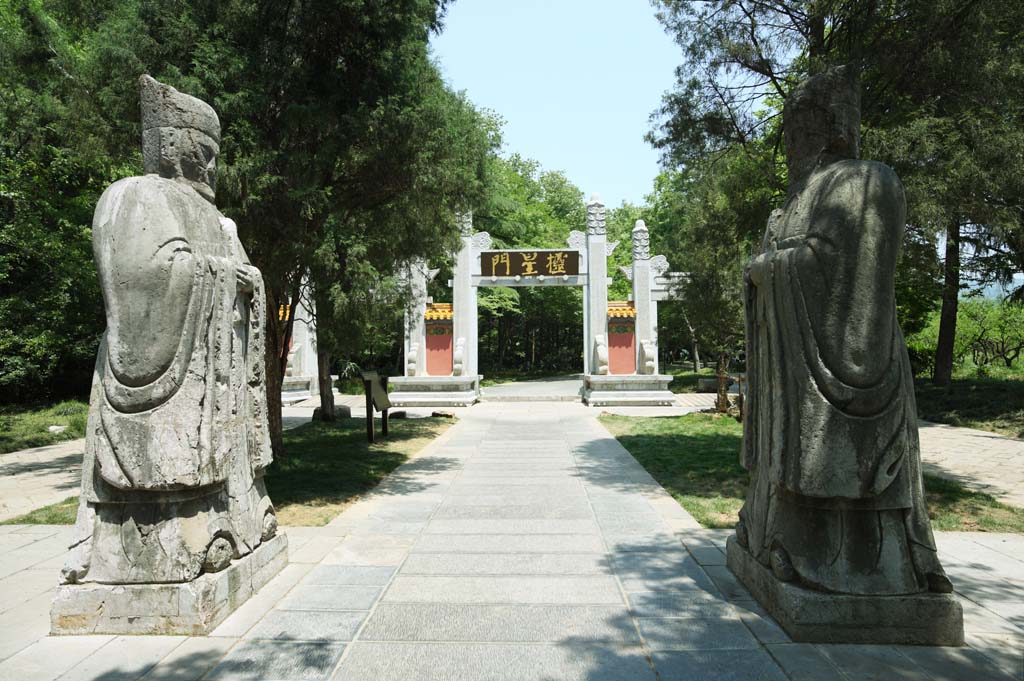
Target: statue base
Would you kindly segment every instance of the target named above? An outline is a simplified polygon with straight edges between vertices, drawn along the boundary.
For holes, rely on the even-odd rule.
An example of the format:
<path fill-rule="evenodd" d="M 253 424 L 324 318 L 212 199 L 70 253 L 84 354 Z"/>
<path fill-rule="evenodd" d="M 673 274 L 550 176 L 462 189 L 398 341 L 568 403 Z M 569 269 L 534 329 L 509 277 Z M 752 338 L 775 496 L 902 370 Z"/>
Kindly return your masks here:
<path fill-rule="evenodd" d="M 731 536 L 727 542 L 727 566 L 795 642 L 821 643 L 892 644 L 947 646 L 960 646 L 964 644 L 962 607 L 954 594 L 927 593 L 891 596 L 864 596 L 819 592 L 778 580 L 769 568 L 762 565 Z"/>
<path fill-rule="evenodd" d="M 675 377 L 671 375 L 646 374 L 625 374 L 621 375 L 584 375 L 583 401 L 588 405 L 597 407 L 608 406 L 675 406 L 675 395 L 669 391 L 668 386 Z"/>
<path fill-rule="evenodd" d="M 401 376 L 389 378 L 389 399 L 393 407 L 464 407 L 473 405 L 479 400 L 481 376 L 471 375 L 469 376 Z"/>
<path fill-rule="evenodd" d="M 57 590 L 51 609 L 51 635 L 117 634 L 148 635 L 206 635 L 278 573 L 288 562 L 287 535 L 278 534 L 220 572 L 203 574 L 193 581 L 181 583 L 116 585 L 91 583 L 62 585 Z"/>

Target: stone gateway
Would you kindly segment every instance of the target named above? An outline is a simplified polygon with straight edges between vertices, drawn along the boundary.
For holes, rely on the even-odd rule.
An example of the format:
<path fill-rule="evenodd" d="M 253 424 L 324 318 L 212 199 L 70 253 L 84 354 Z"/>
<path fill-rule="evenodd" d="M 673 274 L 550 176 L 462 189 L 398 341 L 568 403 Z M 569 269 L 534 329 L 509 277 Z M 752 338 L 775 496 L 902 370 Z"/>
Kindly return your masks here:
<path fill-rule="evenodd" d="M 894 276 L 905 224 L 905 201 L 901 183 L 889 166 L 859 159 L 859 88 L 852 71 L 844 67 L 818 74 L 796 88 L 785 103 L 784 119 L 790 191 L 785 205 L 769 221 L 762 250 L 745 270 L 748 364 L 748 399 L 741 462 L 751 473 L 751 483 L 735 536 L 729 543 L 729 565 L 795 640 L 830 642 L 877 642 L 957 645 L 963 642 L 962 615 L 938 558 L 924 501 L 913 381 L 905 342 L 896 320 Z"/>
<path fill-rule="evenodd" d="M 215 111 L 205 103 L 145 76 L 140 79 L 145 176 L 122 179 L 103 192 L 93 218 L 93 249 L 106 310 L 107 328 L 99 349 L 92 388 L 76 534 L 51 614 L 53 633 L 201 633 L 209 630 L 278 570 L 286 559 L 286 538 L 276 536 L 277 521 L 262 479 L 271 457 L 267 419 L 264 349 L 265 299 L 261 274 L 248 260 L 233 223 L 214 207 L 220 125 Z"/>

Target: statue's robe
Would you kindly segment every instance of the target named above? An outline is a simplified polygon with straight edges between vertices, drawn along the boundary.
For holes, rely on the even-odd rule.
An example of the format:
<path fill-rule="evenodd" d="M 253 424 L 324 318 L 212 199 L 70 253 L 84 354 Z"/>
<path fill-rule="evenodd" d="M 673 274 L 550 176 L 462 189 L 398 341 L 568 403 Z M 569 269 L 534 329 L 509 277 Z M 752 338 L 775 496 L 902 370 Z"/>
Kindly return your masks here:
<path fill-rule="evenodd" d="M 265 513 L 272 511 L 261 479 L 271 460 L 267 420 L 264 350 L 265 297 L 260 272 L 250 264 L 230 222 L 188 185 L 154 175 L 118 180 L 103 193 L 93 217 L 93 248 L 106 310 L 107 328 L 99 349 L 92 388 L 76 541 L 64 575 L 65 581 L 119 583 L 188 581 L 200 574 L 208 545 L 216 536 L 229 538 L 236 558 L 251 552 L 260 543 Z M 240 268 L 252 278 L 252 292 L 241 290 L 236 276 Z"/>
<path fill-rule="evenodd" d="M 785 549 L 801 583 L 812 588 L 851 594 L 906 594 L 928 590 L 930 581 L 946 581 L 937 557 L 923 497 L 914 387 L 905 343 L 896 319 L 893 283 L 899 248 L 905 226 L 905 201 L 901 184 L 891 168 L 875 162 L 844 159 L 815 169 L 794 191 L 766 236 L 767 251 L 755 258 L 745 274 L 748 368 L 748 397 L 741 462 L 751 473 L 751 484 L 741 516 L 750 553 L 767 567 L 773 547 Z"/>

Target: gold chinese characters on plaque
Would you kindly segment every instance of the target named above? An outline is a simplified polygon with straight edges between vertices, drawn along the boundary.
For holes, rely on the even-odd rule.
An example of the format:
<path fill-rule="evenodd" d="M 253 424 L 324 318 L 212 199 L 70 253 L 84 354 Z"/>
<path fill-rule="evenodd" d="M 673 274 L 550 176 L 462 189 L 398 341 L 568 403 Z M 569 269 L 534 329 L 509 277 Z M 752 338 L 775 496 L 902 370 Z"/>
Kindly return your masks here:
<path fill-rule="evenodd" d="M 486 251 L 481 253 L 481 275 L 489 277 L 546 276 L 579 275 L 579 252 L 575 250 L 533 250 L 531 251 Z"/>

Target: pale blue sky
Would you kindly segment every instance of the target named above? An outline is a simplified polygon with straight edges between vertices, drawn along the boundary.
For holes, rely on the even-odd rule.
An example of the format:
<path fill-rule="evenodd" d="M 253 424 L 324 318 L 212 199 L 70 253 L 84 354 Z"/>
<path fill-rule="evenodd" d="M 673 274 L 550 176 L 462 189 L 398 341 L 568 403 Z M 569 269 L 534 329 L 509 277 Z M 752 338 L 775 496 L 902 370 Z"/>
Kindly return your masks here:
<path fill-rule="evenodd" d="M 658 171 L 658 155 L 642 137 L 649 128 L 648 116 L 658 107 L 663 93 L 672 87 L 675 66 L 681 61 L 681 53 L 657 21 L 648 0 L 457 0 L 448 12 L 443 33 L 431 42 L 448 83 L 457 90 L 465 90 L 475 105 L 493 110 L 505 118 L 505 153 L 515 152 L 538 161 L 545 170 L 560 170 L 587 195 L 599 191 L 607 206 L 617 206 L 624 200 L 641 203 Z"/>

